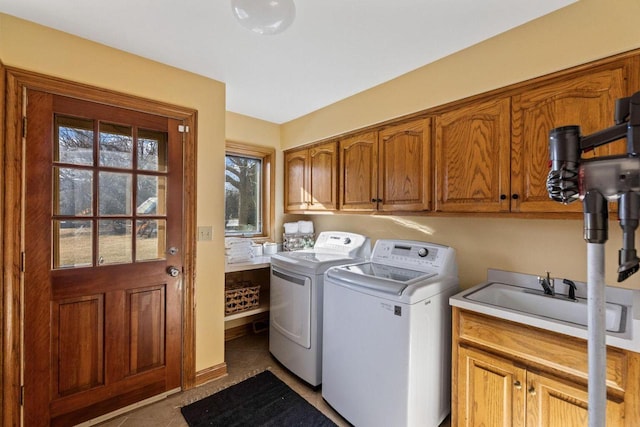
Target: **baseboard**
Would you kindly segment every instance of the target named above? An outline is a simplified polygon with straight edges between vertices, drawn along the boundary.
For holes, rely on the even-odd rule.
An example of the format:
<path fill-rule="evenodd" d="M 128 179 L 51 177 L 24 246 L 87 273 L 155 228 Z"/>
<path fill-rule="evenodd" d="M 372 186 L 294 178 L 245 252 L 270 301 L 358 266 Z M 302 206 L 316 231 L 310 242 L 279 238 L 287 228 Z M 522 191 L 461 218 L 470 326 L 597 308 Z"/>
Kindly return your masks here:
<path fill-rule="evenodd" d="M 253 329 L 251 322 L 246 324 L 230 328 L 225 330 L 225 335 L 224 340 L 227 341 L 235 339 L 252 333 Z"/>
<path fill-rule="evenodd" d="M 227 375 L 227 366 L 224 362 L 217 365 L 201 370 L 196 373 L 195 383 L 196 387 L 220 378 Z"/>

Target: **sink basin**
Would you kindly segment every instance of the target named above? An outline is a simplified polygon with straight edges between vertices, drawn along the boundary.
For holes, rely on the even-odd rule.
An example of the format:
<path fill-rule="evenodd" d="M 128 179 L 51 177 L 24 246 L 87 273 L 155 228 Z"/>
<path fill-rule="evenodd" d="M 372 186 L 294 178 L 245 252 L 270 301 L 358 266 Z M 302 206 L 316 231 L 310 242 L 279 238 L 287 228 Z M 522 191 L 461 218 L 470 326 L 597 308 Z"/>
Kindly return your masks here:
<path fill-rule="evenodd" d="M 587 327 L 587 300 L 580 298 L 576 301 L 572 301 L 563 296 L 549 296 L 540 291 L 518 286 L 492 282 L 481 288 L 464 296 L 468 300 L 499 307 L 504 309 L 575 324 Z M 627 309 L 621 305 L 613 303 L 606 303 L 606 330 L 617 333 L 624 332 L 624 318 Z"/>

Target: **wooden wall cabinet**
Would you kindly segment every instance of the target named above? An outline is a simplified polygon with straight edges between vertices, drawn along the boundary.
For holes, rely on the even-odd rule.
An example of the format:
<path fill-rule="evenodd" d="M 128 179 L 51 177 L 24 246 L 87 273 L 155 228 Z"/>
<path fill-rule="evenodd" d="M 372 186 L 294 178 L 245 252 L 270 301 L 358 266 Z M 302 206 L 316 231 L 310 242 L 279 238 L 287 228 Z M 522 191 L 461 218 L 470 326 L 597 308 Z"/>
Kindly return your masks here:
<path fill-rule="evenodd" d="M 534 427 L 553 426 L 574 427 L 588 425 L 587 358 L 587 345 L 586 341 L 454 308 L 453 321 L 452 425 L 469 427 L 476 426 L 507 426 Z M 640 406 L 637 401 L 640 387 L 638 382 L 640 354 L 609 347 L 607 357 L 607 426 L 618 427 L 634 426 L 637 422 Z"/>
<path fill-rule="evenodd" d="M 430 209 L 431 185 L 431 120 L 427 118 L 391 126 L 378 131 L 367 132 L 341 140 L 339 144 L 340 158 L 340 211 L 422 211 Z"/>
<path fill-rule="evenodd" d="M 337 141 L 325 143 L 284 152 L 284 196 L 285 212 L 316 210 L 323 210 L 332 211 L 337 209 Z"/>
<path fill-rule="evenodd" d="M 579 124 L 584 135 L 612 126 L 616 99 L 629 95 L 638 86 L 633 72 L 636 58 L 605 63 L 575 74 L 570 74 L 524 86 L 518 92 L 498 98 L 485 98 L 440 114 L 435 120 L 435 170 L 436 192 L 435 211 L 448 212 L 581 212 L 583 206 L 579 203 L 563 205 L 549 199 L 546 187 L 549 159 L 548 140 L 549 130 L 561 126 Z M 596 156 L 626 153 L 625 140 L 595 149 Z"/>
<path fill-rule="evenodd" d="M 435 124 L 434 174 L 436 193 L 435 210 L 445 212 L 509 212 L 511 199 L 510 188 L 510 98 L 499 98 L 475 103 L 446 112 L 436 117 Z"/>
<path fill-rule="evenodd" d="M 546 180 L 549 169 L 548 135 L 550 130 L 559 126 L 580 125 L 582 135 L 587 135 L 614 125 L 615 101 L 638 89 L 634 74 L 639 70 L 633 66 L 635 58 L 610 62 L 586 70 L 579 74 L 573 74 L 555 79 L 538 87 L 528 88 L 512 97 L 512 153 L 511 190 L 514 195 L 518 195 L 512 206 L 512 211 L 525 212 L 582 212 L 582 203 L 574 203 L 566 206 L 549 199 L 546 188 Z M 598 156 L 626 153 L 626 140 L 622 140 L 596 149 L 594 154 Z"/>

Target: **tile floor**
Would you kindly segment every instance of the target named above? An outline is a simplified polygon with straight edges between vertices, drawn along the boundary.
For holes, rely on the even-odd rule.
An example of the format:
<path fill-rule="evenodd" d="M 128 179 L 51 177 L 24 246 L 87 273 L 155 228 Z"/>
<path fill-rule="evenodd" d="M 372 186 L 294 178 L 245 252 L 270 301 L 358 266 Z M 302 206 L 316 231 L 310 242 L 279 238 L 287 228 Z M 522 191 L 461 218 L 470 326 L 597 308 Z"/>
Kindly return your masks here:
<path fill-rule="evenodd" d="M 291 374 L 274 359 L 268 351 L 268 332 L 246 336 L 226 342 L 225 353 L 228 375 L 224 377 L 194 389 L 172 395 L 163 400 L 135 410 L 102 423 L 98 426 L 105 427 L 188 427 L 180 412 L 180 407 L 200 399 L 254 375 L 266 369 L 270 370 L 286 383 L 294 390 L 341 427 L 350 425 L 331 408 L 322 398 L 320 390 L 315 391 Z M 448 417 L 440 427 L 451 427 Z"/>

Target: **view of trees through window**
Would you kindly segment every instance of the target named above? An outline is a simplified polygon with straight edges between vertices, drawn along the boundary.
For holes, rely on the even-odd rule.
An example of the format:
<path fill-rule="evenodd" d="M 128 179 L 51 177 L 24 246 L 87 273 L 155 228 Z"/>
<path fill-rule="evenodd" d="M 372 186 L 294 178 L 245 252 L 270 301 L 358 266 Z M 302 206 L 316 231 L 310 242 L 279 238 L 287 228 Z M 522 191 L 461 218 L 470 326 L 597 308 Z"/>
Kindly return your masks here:
<path fill-rule="evenodd" d="M 166 228 L 167 133 L 128 126 L 71 117 L 56 116 L 56 139 L 53 169 L 54 175 L 54 267 L 62 267 L 109 264 L 156 259 L 163 256 L 164 237 L 158 233 Z M 93 258 L 95 233 L 98 237 L 97 260 Z M 134 251 L 133 239 L 137 241 Z"/>
<path fill-rule="evenodd" d="M 262 234 L 262 196 L 261 192 L 262 184 L 262 159 L 235 155 L 226 155 L 225 182 L 225 233 L 230 235 L 237 234 Z"/>

